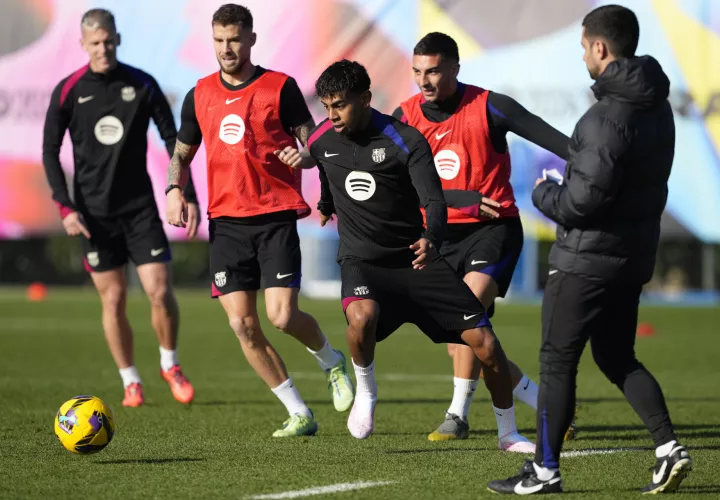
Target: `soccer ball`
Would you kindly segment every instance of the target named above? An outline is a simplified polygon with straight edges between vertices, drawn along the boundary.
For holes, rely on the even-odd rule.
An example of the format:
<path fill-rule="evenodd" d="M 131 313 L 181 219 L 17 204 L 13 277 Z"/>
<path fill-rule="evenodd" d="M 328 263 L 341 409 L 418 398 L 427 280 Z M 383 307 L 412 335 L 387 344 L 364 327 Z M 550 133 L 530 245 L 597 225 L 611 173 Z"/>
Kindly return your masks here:
<path fill-rule="evenodd" d="M 114 417 L 110 408 L 99 398 L 87 395 L 81 395 L 68 400 L 61 406 L 56 415 L 54 425 L 55 433 L 62 445 L 71 452 L 84 455 L 96 453 L 102 450 L 109 444 L 113 437 L 115 429 Z"/>

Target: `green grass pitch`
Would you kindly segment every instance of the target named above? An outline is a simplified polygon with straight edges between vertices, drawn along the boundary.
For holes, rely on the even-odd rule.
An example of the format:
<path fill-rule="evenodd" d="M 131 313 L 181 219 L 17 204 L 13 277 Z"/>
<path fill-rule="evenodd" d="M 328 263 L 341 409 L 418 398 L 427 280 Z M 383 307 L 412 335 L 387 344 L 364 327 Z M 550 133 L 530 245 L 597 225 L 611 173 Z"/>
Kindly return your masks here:
<path fill-rule="evenodd" d="M 147 405 L 138 409 L 123 409 L 121 382 L 106 347 L 101 328 L 99 301 L 91 290 L 51 290 L 47 301 L 30 304 L 19 289 L 0 292 L 0 498 L 243 498 L 355 482 L 390 482 L 365 489 L 342 492 L 332 490 L 315 498 L 458 499 L 488 497 L 487 481 L 516 474 L 524 457 L 497 451 L 496 425 L 486 390 L 479 388 L 470 413 L 471 437 L 466 441 L 433 443 L 425 438 L 440 422 L 452 394 L 451 363 L 443 345 L 434 345 L 413 327 L 407 325 L 378 347 L 376 362 L 379 392 L 375 434 L 366 441 L 355 441 L 346 430 L 347 415 L 334 412 L 323 376 L 312 357 L 298 343 L 271 328 L 263 318 L 266 333 L 282 355 L 299 390 L 317 416 L 320 426 L 317 437 L 285 440 L 269 437 L 286 417 L 281 405 L 248 366 L 217 302 L 196 291 L 179 292 L 182 318 L 179 358 L 196 391 L 196 400 L 190 407 L 176 403 L 159 375 L 159 356 L 144 296 L 134 293 L 129 300 L 129 312 L 135 332 L 136 364 L 143 378 Z M 720 490 L 720 309 L 643 308 L 640 321 L 653 322 L 658 334 L 637 340 L 638 357 L 649 367 L 663 387 L 680 438 L 689 447 L 696 466 L 680 490 L 681 498 L 719 498 Z M 579 403 L 578 438 L 564 450 L 632 449 L 625 452 L 568 457 L 562 461 L 565 488 L 574 498 L 637 498 L 639 489 L 651 479 L 648 468 L 654 464 L 651 439 L 617 389 L 605 380 L 593 363 L 588 349 L 583 357 L 578 382 Z M 93 456 L 76 456 L 61 448 L 53 432 L 53 415 L 68 397 L 88 393 L 101 397 L 114 411 L 117 428 L 114 440 L 107 449 Z M 508 355 L 536 381 L 538 372 L 539 307 L 506 305 L 498 308 L 494 324 Z M 344 337 L 345 323 L 339 302 L 302 300 L 302 307 L 316 316 L 332 343 L 347 352 Z M 520 402 L 516 407 L 519 429 L 534 440 L 534 413 Z"/>

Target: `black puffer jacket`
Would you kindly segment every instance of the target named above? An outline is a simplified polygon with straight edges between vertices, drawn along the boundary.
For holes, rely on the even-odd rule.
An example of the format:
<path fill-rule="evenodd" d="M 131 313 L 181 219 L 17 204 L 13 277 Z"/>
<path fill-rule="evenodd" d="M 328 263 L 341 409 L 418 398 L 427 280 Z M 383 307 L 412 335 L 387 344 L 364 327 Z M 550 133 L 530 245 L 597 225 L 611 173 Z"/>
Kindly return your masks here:
<path fill-rule="evenodd" d="M 634 283 L 646 283 L 652 277 L 660 231 L 660 221 L 667 199 L 667 183 L 673 161 L 675 138 L 674 118 L 668 101 L 669 81 L 658 62 L 649 55 L 613 61 L 592 87 L 598 102 L 587 111 L 577 124 L 571 138 L 570 153 L 562 186 L 545 180 L 532 193 L 533 204 L 543 213 L 558 224 L 556 241 L 550 253 L 550 268 L 566 272 Z"/>

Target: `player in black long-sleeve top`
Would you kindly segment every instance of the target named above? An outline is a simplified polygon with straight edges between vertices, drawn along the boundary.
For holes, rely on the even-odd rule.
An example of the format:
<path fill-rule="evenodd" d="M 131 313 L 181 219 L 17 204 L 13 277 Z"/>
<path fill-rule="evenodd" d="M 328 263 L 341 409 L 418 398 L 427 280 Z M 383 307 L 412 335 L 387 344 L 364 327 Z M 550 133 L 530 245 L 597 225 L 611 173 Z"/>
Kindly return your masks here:
<path fill-rule="evenodd" d="M 174 149 L 177 133 L 170 107 L 157 83 L 149 74 L 117 61 L 116 49 L 120 42 L 113 15 L 104 9 L 94 9 L 85 13 L 81 22 L 83 47 L 89 54 L 89 64 L 62 80 L 53 91 L 46 117 L 43 146 L 43 162 L 54 200 L 58 205 L 65 230 L 70 236 L 81 236 L 85 265 L 101 297 L 105 335 L 125 388 L 124 406 L 140 406 L 144 401 L 141 380 L 134 365 L 132 332 L 125 310 L 126 288 L 125 265 L 130 258 L 137 266 L 138 274 L 151 303 L 153 327 L 160 343 L 161 373 L 178 401 L 189 403 L 195 395 L 192 386 L 184 376 L 177 360 L 176 346 L 179 320 L 178 306 L 171 287 L 170 248 L 157 210 L 150 178 L 146 170 L 147 134 L 150 118 L 155 122 L 170 154 Z M 72 139 L 74 162 L 74 200 L 70 197 L 59 157 L 60 150 L 67 128 Z M 190 181 L 186 194 L 190 202 L 188 206 L 188 236 L 195 236 L 199 214 L 194 188 Z"/>
<path fill-rule="evenodd" d="M 338 260 L 341 266 L 343 306 L 348 323 L 347 338 L 357 379 L 356 399 L 348 421 L 348 430 L 358 439 L 367 438 L 373 431 L 377 389 L 374 374 L 375 342 L 385 339 L 404 323 L 413 323 L 435 342 L 464 342 L 474 349 L 486 370 L 485 380 L 496 406 L 506 409 L 512 405 L 512 390 L 507 360 L 493 332 L 482 305 L 437 251 L 443 240 L 446 226 L 447 210 L 429 145 L 419 131 L 371 108 L 370 77 L 360 63 L 344 60 L 327 67 L 316 83 L 316 91 L 329 115 L 310 135 L 309 153 L 317 162 L 322 184 L 322 199 L 319 205 L 323 224 L 334 213 L 338 216 L 339 246 Z M 427 215 L 427 230 L 423 225 L 422 206 Z"/>

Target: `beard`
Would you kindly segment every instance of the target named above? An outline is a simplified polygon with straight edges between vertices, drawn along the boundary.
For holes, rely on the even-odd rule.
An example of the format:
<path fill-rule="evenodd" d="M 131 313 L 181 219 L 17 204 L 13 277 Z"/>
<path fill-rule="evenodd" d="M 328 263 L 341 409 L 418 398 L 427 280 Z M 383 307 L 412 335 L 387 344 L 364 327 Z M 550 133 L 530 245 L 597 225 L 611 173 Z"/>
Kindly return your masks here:
<path fill-rule="evenodd" d="M 232 74 L 236 73 L 240 71 L 247 61 L 247 59 L 242 59 L 241 57 L 237 56 L 235 60 L 228 63 L 224 61 L 219 57 L 217 59 L 222 71 L 228 74 Z"/>
<path fill-rule="evenodd" d="M 594 66 L 588 65 L 587 68 L 588 72 L 592 80 L 597 80 L 601 73 L 599 67 L 595 65 Z"/>

